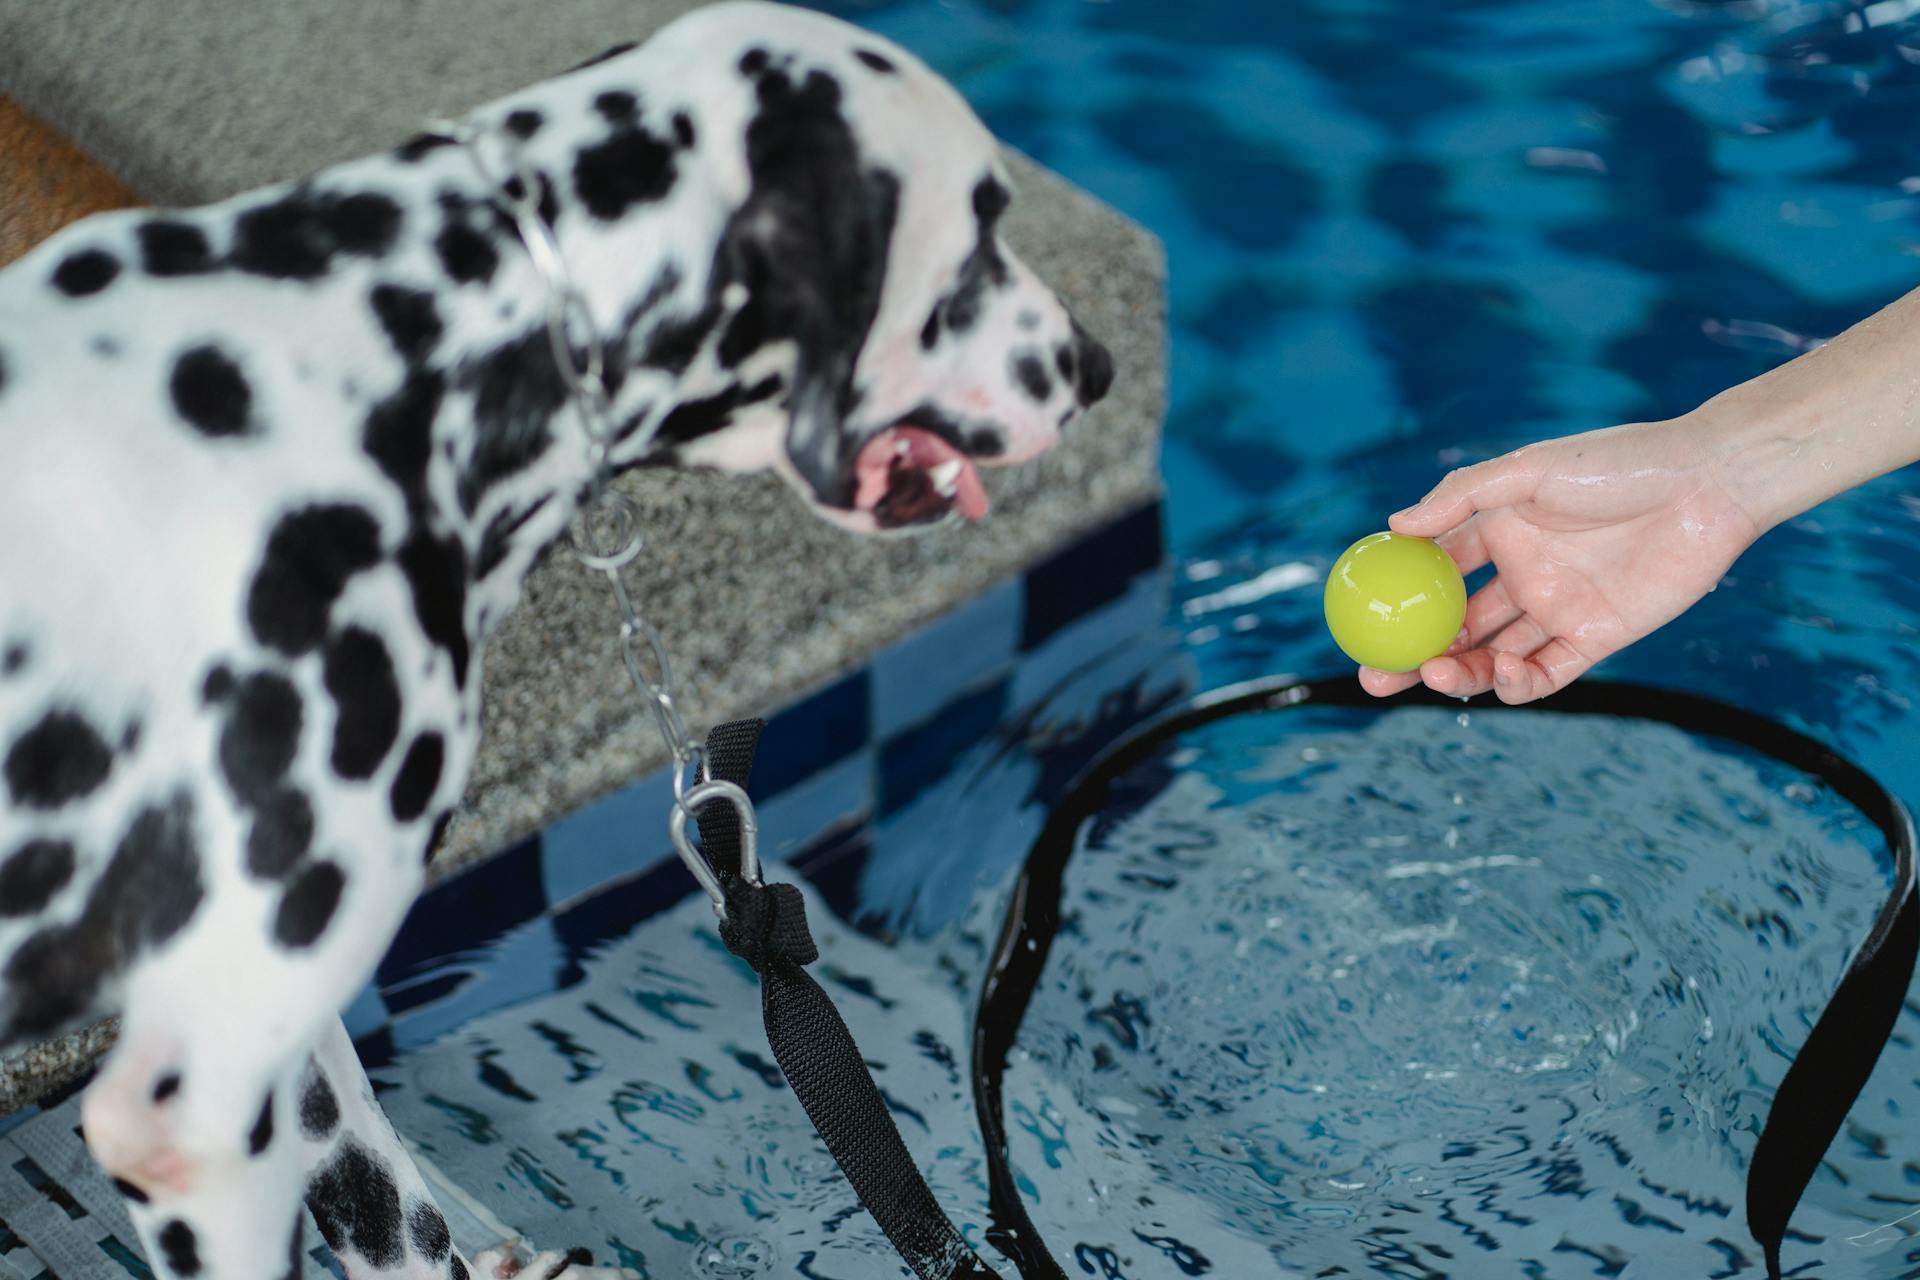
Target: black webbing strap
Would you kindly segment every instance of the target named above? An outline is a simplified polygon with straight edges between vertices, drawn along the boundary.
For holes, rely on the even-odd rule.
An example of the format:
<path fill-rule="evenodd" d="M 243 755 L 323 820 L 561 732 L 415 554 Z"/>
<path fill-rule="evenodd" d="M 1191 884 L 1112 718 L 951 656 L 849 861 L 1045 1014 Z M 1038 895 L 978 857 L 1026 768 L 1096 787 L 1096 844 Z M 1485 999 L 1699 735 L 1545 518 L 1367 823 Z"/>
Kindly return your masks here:
<path fill-rule="evenodd" d="M 1911 886 L 1896 899 L 1854 961 L 1780 1084 L 1749 1166 L 1747 1197 L 1749 1228 L 1765 1251 L 1769 1280 L 1782 1280 L 1781 1251 L 1792 1214 L 1872 1072 L 1898 1018 L 1920 954 L 1920 895 Z"/>
<path fill-rule="evenodd" d="M 704 854 L 726 890 L 726 915 L 720 930 L 727 947 L 761 975 L 765 1028 L 776 1062 L 858 1197 L 919 1280 L 997 1280 L 945 1216 L 913 1160 L 846 1025 L 826 993 L 803 968 L 819 955 L 806 923 L 804 899 L 790 884 L 757 885 L 740 878 L 740 825 L 731 804 L 707 804 L 698 815 Z M 714 729 L 707 742 L 708 776 L 745 787 L 763 721 L 731 721 Z"/>

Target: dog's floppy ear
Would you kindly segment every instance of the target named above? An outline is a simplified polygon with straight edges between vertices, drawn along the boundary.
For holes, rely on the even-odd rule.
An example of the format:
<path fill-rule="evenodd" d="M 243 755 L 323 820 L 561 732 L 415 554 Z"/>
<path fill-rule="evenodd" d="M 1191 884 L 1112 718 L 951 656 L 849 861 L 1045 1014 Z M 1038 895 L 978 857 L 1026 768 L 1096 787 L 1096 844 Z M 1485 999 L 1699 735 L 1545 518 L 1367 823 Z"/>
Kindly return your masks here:
<path fill-rule="evenodd" d="M 745 134 L 751 193 L 729 222 L 720 243 L 719 280 L 746 286 L 747 298 L 722 340 L 722 361 L 733 363 L 769 342 L 792 341 L 797 347 L 788 456 L 822 503 L 845 507 L 851 499 L 848 453 L 854 443 L 843 438 L 841 427 L 856 398 L 852 382 L 856 363 L 879 307 L 898 202 L 898 180 L 886 170 L 866 164 L 840 108 L 841 88 L 831 76 L 817 70 L 797 84 L 778 69 L 766 69 L 758 77 L 759 110 Z"/>

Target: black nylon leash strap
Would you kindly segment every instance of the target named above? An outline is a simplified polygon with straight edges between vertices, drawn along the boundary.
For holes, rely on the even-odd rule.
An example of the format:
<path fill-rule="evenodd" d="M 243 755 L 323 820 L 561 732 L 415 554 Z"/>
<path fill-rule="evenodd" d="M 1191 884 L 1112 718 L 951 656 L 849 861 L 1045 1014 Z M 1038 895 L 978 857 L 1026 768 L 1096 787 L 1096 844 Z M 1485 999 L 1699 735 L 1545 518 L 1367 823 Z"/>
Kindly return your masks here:
<path fill-rule="evenodd" d="M 748 963 L 762 978 L 763 1014 L 769 1045 L 786 1079 L 863 1205 L 920 1280 L 997 1280 L 945 1216 L 913 1160 L 842 1017 L 826 993 L 804 968 L 819 955 L 806 923 L 804 898 L 792 884 L 754 884 L 739 875 L 741 827 L 731 804 L 707 804 L 698 815 L 704 854 L 724 887 L 727 912 L 719 930 L 729 950 Z M 748 720 L 719 725 L 709 736 L 706 750 L 710 778 L 746 786 L 763 720 Z"/>

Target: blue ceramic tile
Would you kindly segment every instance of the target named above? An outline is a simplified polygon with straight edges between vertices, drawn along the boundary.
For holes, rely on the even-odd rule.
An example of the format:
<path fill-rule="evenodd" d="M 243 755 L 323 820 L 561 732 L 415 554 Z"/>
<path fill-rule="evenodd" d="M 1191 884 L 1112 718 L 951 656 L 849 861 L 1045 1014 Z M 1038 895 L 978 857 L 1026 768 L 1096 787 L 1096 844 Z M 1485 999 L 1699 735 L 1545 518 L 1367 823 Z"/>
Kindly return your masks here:
<path fill-rule="evenodd" d="M 1156 504 L 1129 515 L 1037 566 L 1026 576 L 1020 651 L 1031 652 L 1068 625 L 1126 594 L 1137 575 L 1164 560 L 1160 507 Z"/>
<path fill-rule="evenodd" d="M 548 905 L 542 884 L 542 840 L 536 836 L 466 870 L 422 895 L 413 905 L 377 972 L 383 990 L 411 975 L 430 959 L 481 948 L 511 929 L 541 915 Z"/>
<path fill-rule="evenodd" d="M 873 665 L 873 733 L 882 741 L 930 717 L 956 695 L 1004 672 L 1017 656 L 1021 633 L 1024 591 L 1019 580 L 1004 583 L 877 656 Z"/>
<path fill-rule="evenodd" d="M 875 754 L 869 747 L 825 769 L 759 805 L 762 859 L 783 860 L 806 847 L 824 831 L 871 814 L 876 801 Z"/>
<path fill-rule="evenodd" d="M 871 739 L 871 674 L 864 669 L 846 677 L 772 716 L 760 738 L 749 790 L 756 800 L 779 794 L 830 765 L 843 760 L 867 746 Z"/>
<path fill-rule="evenodd" d="M 673 804 L 670 776 L 662 770 L 630 784 L 554 824 L 541 835 L 544 846 L 542 869 L 545 901 L 558 905 L 601 885 L 645 869 L 672 853 L 666 830 Z"/>
<path fill-rule="evenodd" d="M 1009 681 L 1004 679 L 952 701 L 931 719 L 883 744 L 879 757 L 879 814 L 883 816 L 905 807 L 921 792 L 948 775 L 961 755 L 991 735 L 1009 711 Z"/>
<path fill-rule="evenodd" d="M 444 995 L 401 1012 L 396 991 L 385 992 L 396 1011 L 390 1025 L 395 1046 L 402 1052 L 427 1044 L 479 1015 L 551 992 L 577 980 L 578 969 L 549 919 L 540 918 L 511 931 L 479 955 L 468 954 L 450 959 L 439 973 L 422 974 L 411 989 L 444 991 Z"/>
<path fill-rule="evenodd" d="M 357 1040 L 380 1029 L 388 1023 L 390 1013 L 376 986 L 370 983 L 341 1016 L 351 1039 Z"/>

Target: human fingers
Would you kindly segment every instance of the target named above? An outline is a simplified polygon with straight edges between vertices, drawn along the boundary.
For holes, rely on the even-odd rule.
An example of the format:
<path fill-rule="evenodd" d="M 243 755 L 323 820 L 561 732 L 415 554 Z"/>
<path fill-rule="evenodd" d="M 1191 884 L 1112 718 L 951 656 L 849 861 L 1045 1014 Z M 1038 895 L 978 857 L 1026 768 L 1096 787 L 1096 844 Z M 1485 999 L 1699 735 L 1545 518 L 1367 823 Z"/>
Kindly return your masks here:
<path fill-rule="evenodd" d="M 1471 519 L 1435 539 L 1436 543 L 1450 555 L 1462 575 L 1469 575 L 1488 564 L 1493 559 L 1485 541 L 1483 524 L 1477 519 Z"/>
<path fill-rule="evenodd" d="M 1465 647 L 1479 647 L 1523 616 L 1525 611 L 1512 599 L 1503 577 L 1497 576 L 1468 599 L 1463 620 L 1463 631 L 1467 637 Z"/>
<path fill-rule="evenodd" d="M 1537 482 L 1533 461 L 1524 450 L 1520 450 L 1448 473 L 1420 502 L 1389 517 L 1389 527 L 1398 533 L 1435 538 L 1463 524 L 1474 512 L 1512 505 L 1530 496 Z"/>
<path fill-rule="evenodd" d="M 1494 690 L 1503 702 L 1516 705 L 1537 700 L 1560 690 L 1591 668 L 1593 664 L 1561 637 L 1554 637 L 1528 656 L 1506 651 L 1495 655 Z"/>
<path fill-rule="evenodd" d="M 1359 669 L 1358 677 L 1362 688 L 1374 697 L 1383 698 L 1399 693 L 1420 683 L 1422 678 L 1419 672 L 1387 672 L 1362 665 Z"/>

